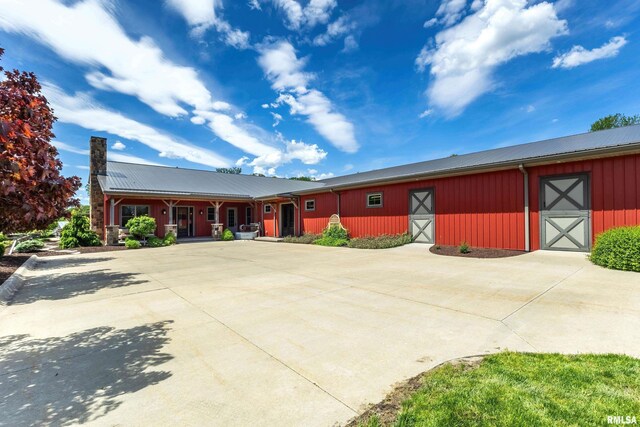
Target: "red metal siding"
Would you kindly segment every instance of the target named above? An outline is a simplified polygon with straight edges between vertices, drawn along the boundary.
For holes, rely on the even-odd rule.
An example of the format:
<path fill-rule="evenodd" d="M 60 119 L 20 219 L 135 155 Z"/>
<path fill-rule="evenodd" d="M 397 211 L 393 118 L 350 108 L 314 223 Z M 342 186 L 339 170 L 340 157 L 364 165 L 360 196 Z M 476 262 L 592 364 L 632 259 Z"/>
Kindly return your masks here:
<path fill-rule="evenodd" d="M 459 245 L 463 240 L 476 247 L 500 247 L 510 249 L 524 249 L 523 192 L 523 176 L 518 170 L 503 171 L 389 185 L 341 191 L 341 221 L 353 237 L 372 235 L 404 233 L 408 231 L 409 191 L 424 188 L 434 188 L 435 194 L 436 228 L 436 243 L 446 245 Z M 366 208 L 366 193 L 383 191 L 383 208 Z"/>
<path fill-rule="evenodd" d="M 590 174 L 591 198 L 591 226 L 593 239 L 598 234 L 612 227 L 640 224 L 640 197 L 637 192 L 640 187 L 640 155 L 625 156 L 541 166 L 530 169 L 531 243 L 531 250 L 540 249 L 539 183 L 539 178 L 544 176 L 584 172 Z"/>
<path fill-rule="evenodd" d="M 330 216 L 337 213 L 337 195 L 330 193 L 317 194 L 317 195 L 301 197 L 301 204 L 302 210 L 301 214 L 302 222 L 302 229 L 303 233 L 307 233 L 320 234 L 327 225 Z M 305 202 L 311 199 L 315 199 L 315 211 L 305 211 Z"/>

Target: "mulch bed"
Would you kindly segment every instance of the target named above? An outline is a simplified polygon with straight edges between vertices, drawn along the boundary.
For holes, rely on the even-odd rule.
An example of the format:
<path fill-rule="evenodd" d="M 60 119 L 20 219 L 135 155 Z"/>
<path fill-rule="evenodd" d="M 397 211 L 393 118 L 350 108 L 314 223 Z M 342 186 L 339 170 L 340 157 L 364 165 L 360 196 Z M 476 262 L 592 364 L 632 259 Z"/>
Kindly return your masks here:
<path fill-rule="evenodd" d="M 24 262 L 30 258 L 31 254 L 15 254 L 17 255 L 6 256 L 0 257 L 0 285 L 13 274 L 13 272 L 19 268 Z"/>
<path fill-rule="evenodd" d="M 430 252 L 438 255 L 474 258 L 498 258 L 511 257 L 526 254 L 525 251 L 499 249 L 477 248 L 470 248 L 470 253 L 461 253 L 458 246 L 434 245 L 429 249 Z"/>

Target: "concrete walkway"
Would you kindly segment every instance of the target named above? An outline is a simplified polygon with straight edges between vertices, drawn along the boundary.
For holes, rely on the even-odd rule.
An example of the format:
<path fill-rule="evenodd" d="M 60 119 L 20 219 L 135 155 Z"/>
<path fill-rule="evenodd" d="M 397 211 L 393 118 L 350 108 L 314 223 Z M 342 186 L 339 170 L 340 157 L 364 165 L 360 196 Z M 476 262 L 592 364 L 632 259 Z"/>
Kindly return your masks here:
<path fill-rule="evenodd" d="M 552 352 L 618 352 L 640 357 L 640 274 L 610 271 L 590 265 L 583 254 L 538 252 L 508 259 L 485 260 L 442 257 L 430 254 L 425 246 L 415 245 L 381 251 L 242 241 L 238 242 L 206 242 L 163 248 L 41 259 L 13 304 L 0 310 L 0 425 L 71 424 L 90 422 L 99 425 L 329 426 L 349 420 L 368 403 L 379 402 L 394 384 L 452 358 L 507 349 Z"/>

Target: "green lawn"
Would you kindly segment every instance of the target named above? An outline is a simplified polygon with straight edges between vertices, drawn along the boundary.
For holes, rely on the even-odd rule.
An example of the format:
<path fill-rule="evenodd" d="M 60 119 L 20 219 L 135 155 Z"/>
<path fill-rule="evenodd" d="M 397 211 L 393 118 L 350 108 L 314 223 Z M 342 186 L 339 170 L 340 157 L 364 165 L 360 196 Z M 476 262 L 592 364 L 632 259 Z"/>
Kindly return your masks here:
<path fill-rule="evenodd" d="M 402 403 L 402 408 L 391 416 L 387 413 L 358 420 L 356 425 L 371 427 L 382 425 L 381 420 L 395 419 L 389 425 L 402 426 L 574 426 L 607 425 L 607 416 L 635 416 L 640 423 L 640 360 L 620 355 L 587 355 L 567 356 L 555 354 L 533 354 L 505 352 L 486 357 L 476 366 L 471 367 L 460 364 L 447 364 L 424 374 L 421 386 Z"/>

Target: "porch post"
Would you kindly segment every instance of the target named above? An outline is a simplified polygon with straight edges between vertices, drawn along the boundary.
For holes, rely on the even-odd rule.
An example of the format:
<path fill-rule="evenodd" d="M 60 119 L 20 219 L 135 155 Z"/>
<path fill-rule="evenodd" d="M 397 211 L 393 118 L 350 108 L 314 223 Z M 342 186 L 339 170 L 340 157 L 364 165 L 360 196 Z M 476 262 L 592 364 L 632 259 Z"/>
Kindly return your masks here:
<path fill-rule="evenodd" d="M 111 197 L 110 200 L 110 207 L 109 214 L 110 218 L 109 225 L 113 226 L 114 225 L 115 207 L 115 201 L 113 197 Z"/>

